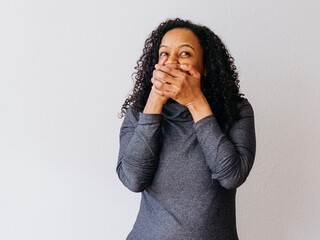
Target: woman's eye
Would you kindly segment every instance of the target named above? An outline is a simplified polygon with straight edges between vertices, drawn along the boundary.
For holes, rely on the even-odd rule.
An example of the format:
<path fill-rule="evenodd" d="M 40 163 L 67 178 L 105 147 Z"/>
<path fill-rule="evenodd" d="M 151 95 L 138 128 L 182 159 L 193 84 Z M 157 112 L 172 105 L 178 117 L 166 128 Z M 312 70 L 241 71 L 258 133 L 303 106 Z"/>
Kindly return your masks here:
<path fill-rule="evenodd" d="M 167 56 L 169 54 L 166 52 L 162 52 L 161 51 L 160 56 Z"/>
<path fill-rule="evenodd" d="M 190 53 L 188 52 L 181 52 L 181 54 L 179 55 L 184 56 L 190 56 Z"/>

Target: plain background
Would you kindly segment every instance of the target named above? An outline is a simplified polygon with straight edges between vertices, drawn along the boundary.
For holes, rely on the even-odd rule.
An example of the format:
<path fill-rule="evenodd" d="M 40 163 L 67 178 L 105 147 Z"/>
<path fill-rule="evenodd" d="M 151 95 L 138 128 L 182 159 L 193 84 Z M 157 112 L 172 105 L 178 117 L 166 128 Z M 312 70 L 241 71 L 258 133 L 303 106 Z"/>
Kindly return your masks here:
<path fill-rule="evenodd" d="M 104 239 L 120 240 L 125 238 L 133 226 L 139 206 L 140 194 L 128 191 L 118 179 L 115 171 L 119 144 L 119 132 L 122 121 L 117 116 L 126 97 L 133 85 L 131 75 L 142 50 L 145 39 L 160 23 L 168 18 L 180 17 L 207 26 L 221 37 L 234 58 L 239 74 L 241 90 L 250 101 L 255 112 L 257 143 L 257 153 L 253 169 L 245 184 L 237 190 L 237 224 L 240 240 L 320 240 L 320 180 L 319 176 L 320 162 L 320 88 L 319 45 L 320 41 L 319 22 L 320 3 L 316 0 L 300 1 L 296 0 L 268 1 L 247 0 L 214 1 L 155 1 L 57 0 L 53 1 L 33 0 L 26 1 L 2 0 L 0 6 L 0 240 L 100 240 Z"/>

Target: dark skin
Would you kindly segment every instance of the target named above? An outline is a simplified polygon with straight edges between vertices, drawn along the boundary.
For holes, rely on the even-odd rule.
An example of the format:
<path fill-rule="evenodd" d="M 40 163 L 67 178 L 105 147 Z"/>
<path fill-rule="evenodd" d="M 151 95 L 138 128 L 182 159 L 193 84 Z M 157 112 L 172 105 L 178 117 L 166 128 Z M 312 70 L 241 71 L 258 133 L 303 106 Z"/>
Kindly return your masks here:
<path fill-rule="evenodd" d="M 213 115 L 211 109 L 201 90 L 201 74 L 205 74 L 202 61 L 202 48 L 196 36 L 191 30 L 182 28 L 176 28 L 167 32 L 162 39 L 159 50 L 159 62 L 155 67 L 152 80 L 153 86 L 143 113 L 161 113 L 163 104 L 170 98 L 183 105 L 188 107 L 193 117 L 195 122 L 209 115 Z"/>
<path fill-rule="evenodd" d="M 152 81 L 155 87 L 155 91 L 157 95 L 164 96 L 164 99 L 172 98 L 179 103 L 186 106 L 194 101 L 197 97 L 197 96 L 202 94 L 202 91 L 200 89 L 200 80 L 201 76 L 199 72 L 195 71 L 192 66 L 184 66 L 177 64 L 169 64 L 163 65 L 157 64 L 154 72 Z"/>

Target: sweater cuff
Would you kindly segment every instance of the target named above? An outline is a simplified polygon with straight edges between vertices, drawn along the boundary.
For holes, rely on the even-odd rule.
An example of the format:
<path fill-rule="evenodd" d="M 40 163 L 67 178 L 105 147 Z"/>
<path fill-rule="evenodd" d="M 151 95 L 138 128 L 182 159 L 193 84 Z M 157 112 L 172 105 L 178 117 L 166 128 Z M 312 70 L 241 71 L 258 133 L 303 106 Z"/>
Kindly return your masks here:
<path fill-rule="evenodd" d="M 139 122 L 137 123 L 142 124 L 151 124 L 160 123 L 163 118 L 163 115 L 161 114 L 147 114 L 140 112 L 139 115 Z"/>

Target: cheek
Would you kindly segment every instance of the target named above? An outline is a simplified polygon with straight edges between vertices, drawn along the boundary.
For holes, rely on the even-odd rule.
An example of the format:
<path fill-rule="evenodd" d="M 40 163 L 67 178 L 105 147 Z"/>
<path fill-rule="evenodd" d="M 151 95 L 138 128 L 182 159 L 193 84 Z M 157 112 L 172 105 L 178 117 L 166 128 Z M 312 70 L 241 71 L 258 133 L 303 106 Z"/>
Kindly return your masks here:
<path fill-rule="evenodd" d="M 197 69 L 202 75 L 204 73 L 204 69 L 202 59 L 199 59 L 197 62 Z"/>
<path fill-rule="evenodd" d="M 202 75 L 204 72 L 204 68 L 202 64 L 203 63 L 199 64 L 198 69 L 198 70 Z"/>
<path fill-rule="evenodd" d="M 190 60 L 188 64 L 190 64 L 196 68 L 198 72 L 202 73 L 203 71 L 203 65 L 202 60 L 201 58 L 197 56 L 196 58 L 190 59 Z"/>
<path fill-rule="evenodd" d="M 192 57 L 190 58 L 180 58 L 179 60 L 179 64 L 182 64 L 191 65 L 195 67 L 199 66 L 198 65 L 197 59 Z"/>
<path fill-rule="evenodd" d="M 181 65 L 185 64 L 186 65 L 193 65 L 192 62 L 189 61 L 184 59 L 185 60 L 179 60 L 179 64 Z"/>
<path fill-rule="evenodd" d="M 196 69 L 199 73 L 203 74 L 203 67 L 201 59 L 200 61 L 194 61 L 192 64 Z"/>

